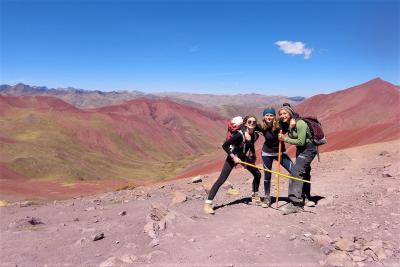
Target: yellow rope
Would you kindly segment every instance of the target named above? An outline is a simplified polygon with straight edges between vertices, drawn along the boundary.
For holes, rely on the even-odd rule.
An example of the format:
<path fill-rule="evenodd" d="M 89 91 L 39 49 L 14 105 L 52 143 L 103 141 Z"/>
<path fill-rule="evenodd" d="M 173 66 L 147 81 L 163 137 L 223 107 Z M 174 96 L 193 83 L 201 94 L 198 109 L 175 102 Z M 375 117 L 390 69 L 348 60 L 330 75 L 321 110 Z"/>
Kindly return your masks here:
<path fill-rule="evenodd" d="M 257 166 L 246 162 L 240 161 L 238 162 L 241 164 L 247 165 L 261 170 L 262 170 L 275 174 L 279 174 L 279 175 L 284 177 L 287 178 L 297 180 L 303 182 L 312 184 L 310 183 L 312 182 L 298 178 L 288 175 L 284 174 L 274 171 L 260 167 Z"/>

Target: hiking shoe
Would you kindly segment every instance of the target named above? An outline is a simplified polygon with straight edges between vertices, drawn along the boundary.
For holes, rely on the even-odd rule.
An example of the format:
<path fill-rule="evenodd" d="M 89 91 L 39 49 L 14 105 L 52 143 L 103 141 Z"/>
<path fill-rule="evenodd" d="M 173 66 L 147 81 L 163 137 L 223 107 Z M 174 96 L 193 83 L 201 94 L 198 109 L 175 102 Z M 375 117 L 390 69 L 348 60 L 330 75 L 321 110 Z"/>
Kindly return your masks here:
<path fill-rule="evenodd" d="M 263 201 L 261 206 L 264 208 L 268 208 L 271 204 L 271 200 L 269 196 L 268 198 L 267 195 L 264 199 L 264 201 Z"/>
<path fill-rule="evenodd" d="M 299 206 L 297 206 L 292 203 L 289 203 L 289 204 L 282 208 L 283 215 L 288 215 L 293 213 L 297 213 L 301 211 L 303 209 Z"/>
<path fill-rule="evenodd" d="M 260 196 L 256 195 L 257 196 L 252 196 L 251 200 L 251 204 L 254 205 L 261 205 L 262 201 Z"/>
<path fill-rule="evenodd" d="M 308 207 L 315 207 L 316 205 L 317 204 L 313 201 L 308 199 L 305 199 L 305 206 Z"/>
<path fill-rule="evenodd" d="M 214 214 L 215 212 L 212 206 L 212 204 L 206 203 L 205 202 L 204 207 L 203 209 L 206 214 Z"/>

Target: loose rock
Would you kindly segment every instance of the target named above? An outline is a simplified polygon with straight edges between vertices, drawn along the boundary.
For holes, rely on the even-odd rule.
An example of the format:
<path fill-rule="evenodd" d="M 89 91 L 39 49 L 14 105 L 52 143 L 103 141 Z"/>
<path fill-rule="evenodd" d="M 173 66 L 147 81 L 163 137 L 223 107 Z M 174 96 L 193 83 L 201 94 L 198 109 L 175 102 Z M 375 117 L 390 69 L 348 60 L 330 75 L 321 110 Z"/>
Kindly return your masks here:
<path fill-rule="evenodd" d="M 229 190 L 228 188 L 227 194 L 231 196 L 235 196 L 239 195 L 240 191 L 239 193 L 239 190 L 231 188 Z"/>
<path fill-rule="evenodd" d="M 25 201 L 20 203 L 20 207 L 28 207 L 34 205 L 36 205 L 36 203 L 32 201 Z"/>
<path fill-rule="evenodd" d="M 187 197 L 185 193 L 178 191 L 176 191 L 172 193 L 173 198 L 172 200 L 172 204 L 176 204 L 185 202 L 186 200 L 187 202 Z"/>
<path fill-rule="evenodd" d="M 191 180 L 191 183 L 198 183 L 202 182 L 202 177 L 200 176 L 195 176 L 197 177 L 193 177 Z"/>
<path fill-rule="evenodd" d="M 156 238 L 152 240 L 149 244 L 150 247 L 155 247 L 159 245 L 159 240 Z"/>
<path fill-rule="evenodd" d="M 341 251 L 350 251 L 348 252 L 354 251 L 355 247 L 353 242 L 351 240 L 343 238 L 340 238 L 339 240 L 335 242 L 335 248 Z"/>
<path fill-rule="evenodd" d="M 344 266 L 349 265 L 346 263 L 350 260 L 344 251 L 334 251 L 333 253 L 329 254 L 325 262 L 327 266 Z"/>
<path fill-rule="evenodd" d="M 313 235 L 312 238 L 313 241 L 317 246 L 322 247 L 330 245 L 333 241 L 329 236 L 325 235 Z"/>
<path fill-rule="evenodd" d="M 99 233 L 101 234 L 98 234 L 93 237 L 93 241 L 97 241 L 102 239 L 106 237 L 105 236 L 104 233 Z"/>

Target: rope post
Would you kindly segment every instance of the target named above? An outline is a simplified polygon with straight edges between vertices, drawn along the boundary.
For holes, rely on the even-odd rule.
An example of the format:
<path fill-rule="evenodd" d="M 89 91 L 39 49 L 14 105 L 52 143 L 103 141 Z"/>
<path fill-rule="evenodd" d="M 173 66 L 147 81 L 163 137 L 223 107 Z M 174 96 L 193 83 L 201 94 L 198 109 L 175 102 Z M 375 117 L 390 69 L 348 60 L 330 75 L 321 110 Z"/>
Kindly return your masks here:
<path fill-rule="evenodd" d="M 277 181 L 276 198 L 276 208 L 278 208 L 279 193 L 280 189 L 280 169 L 282 156 L 281 154 L 282 146 L 282 142 L 283 141 L 279 140 L 278 153 L 278 167 L 277 169 L 279 174 L 277 176 Z M 282 130 L 280 130 L 280 134 L 282 134 Z"/>

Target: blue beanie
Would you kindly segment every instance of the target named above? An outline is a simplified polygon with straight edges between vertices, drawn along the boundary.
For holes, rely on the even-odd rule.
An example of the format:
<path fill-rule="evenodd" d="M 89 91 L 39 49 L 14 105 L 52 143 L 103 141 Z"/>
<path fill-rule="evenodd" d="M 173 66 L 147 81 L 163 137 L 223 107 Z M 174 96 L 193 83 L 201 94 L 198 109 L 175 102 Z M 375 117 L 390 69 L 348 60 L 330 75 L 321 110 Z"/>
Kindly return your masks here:
<path fill-rule="evenodd" d="M 276 116 L 276 113 L 274 108 L 271 107 L 269 108 L 264 109 L 263 114 L 264 117 L 266 114 L 271 114 L 275 116 Z"/>

